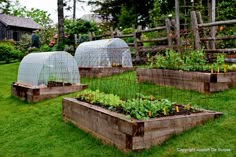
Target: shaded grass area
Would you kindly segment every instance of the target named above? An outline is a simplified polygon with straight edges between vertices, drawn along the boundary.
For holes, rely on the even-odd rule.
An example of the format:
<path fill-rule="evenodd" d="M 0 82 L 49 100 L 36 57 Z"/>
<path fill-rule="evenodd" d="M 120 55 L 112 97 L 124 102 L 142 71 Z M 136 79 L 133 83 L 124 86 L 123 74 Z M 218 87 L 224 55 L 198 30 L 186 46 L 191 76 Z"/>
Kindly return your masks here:
<path fill-rule="evenodd" d="M 18 63 L 8 64 L 0 65 L 0 69 L 1 73 L 0 78 L 0 157 L 10 156 L 22 156 L 27 157 L 36 156 L 38 157 L 57 156 L 93 157 L 103 157 L 107 156 L 116 157 L 122 156 L 133 157 L 154 157 L 159 156 L 163 157 L 176 156 L 186 156 L 195 157 L 208 156 L 212 157 L 219 156 L 224 156 L 231 157 L 236 156 L 236 138 L 235 134 L 236 130 L 236 89 L 227 90 L 227 91 L 214 94 L 204 95 L 197 92 L 160 87 L 149 84 L 136 84 L 134 72 L 127 73 L 111 77 L 96 79 L 82 79 L 81 82 L 89 84 L 90 88 L 113 93 L 119 95 L 124 99 L 135 97 L 135 93 L 139 92 L 147 95 L 151 94 L 161 98 L 168 98 L 179 103 L 186 103 L 191 102 L 208 109 L 224 112 L 224 116 L 214 121 L 210 121 L 205 125 L 194 128 L 178 136 L 173 137 L 160 146 L 155 146 L 148 150 L 143 151 L 139 153 L 135 152 L 124 154 L 112 146 L 104 145 L 98 140 L 85 133 L 71 124 L 63 122 L 61 114 L 61 101 L 62 97 L 59 97 L 33 104 L 28 104 L 10 96 L 10 85 L 16 78 Z M 196 150 L 192 152 L 183 152 L 179 150 L 184 149 L 192 149 Z M 200 152 L 201 148 L 210 148 L 212 151 Z M 74 96 L 77 94 L 69 94 L 64 97 Z M 230 151 L 222 151 L 222 149 L 230 149 Z M 213 148 L 218 150 L 213 152 Z"/>

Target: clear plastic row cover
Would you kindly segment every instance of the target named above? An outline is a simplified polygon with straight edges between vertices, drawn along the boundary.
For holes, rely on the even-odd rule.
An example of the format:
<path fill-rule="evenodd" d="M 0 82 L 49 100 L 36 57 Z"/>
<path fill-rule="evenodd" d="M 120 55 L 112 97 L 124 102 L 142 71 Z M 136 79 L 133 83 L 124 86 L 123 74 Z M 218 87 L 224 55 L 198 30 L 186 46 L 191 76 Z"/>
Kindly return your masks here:
<path fill-rule="evenodd" d="M 48 84 L 48 81 L 54 81 L 68 83 L 74 84 L 80 82 L 80 79 L 78 67 L 76 61 L 73 56 L 66 52 L 62 51 L 57 51 L 53 52 L 49 52 L 31 53 L 24 57 L 20 64 L 18 72 L 18 76 L 17 81 L 18 83 L 27 84 L 36 87 L 46 85 Z"/>
<path fill-rule="evenodd" d="M 117 38 L 112 38 L 114 39 L 109 39 L 99 40 L 81 43 L 77 48 L 75 54 L 75 58 L 77 62 L 79 67 L 111 67 L 114 65 L 118 65 L 124 67 L 132 67 L 132 61 L 130 52 L 129 48 L 127 44 L 124 40 Z"/>

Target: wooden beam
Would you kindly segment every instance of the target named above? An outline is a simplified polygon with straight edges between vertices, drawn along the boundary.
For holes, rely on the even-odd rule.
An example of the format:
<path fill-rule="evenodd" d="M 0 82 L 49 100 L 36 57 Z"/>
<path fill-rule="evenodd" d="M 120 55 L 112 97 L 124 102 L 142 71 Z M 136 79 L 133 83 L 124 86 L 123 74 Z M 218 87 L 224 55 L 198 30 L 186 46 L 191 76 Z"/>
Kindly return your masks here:
<path fill-rule="evenodd" d="M 166 29 L 166 26 L 162 26 L 160 27 L 152 28 L 145 30 L 137 30 L 136 33 L 140 33 L 149 32 L 155 31 L 162 30 Z"/>
<path fill-rule="evenodd" d="M 199 39 L 203 41 L 216 40 L 225 40 L 236 39 L 236 35 L 232 35 L 228 36 L 223 36 L 212 38 L 210 37 L 206 37 Z"/>
<path fill-rule="evenodd" d="M 155 52 L 168 49 L 169 48 L 177 48 L 178 46 L 171 47 L 167 46 L 157 46 L 159 47 L 155 46 L 156 47 L 152 46 L 154 47 L 150 47 L 146 48 L 142 47 L 139 48 L 139 52 Z"/>
<path fill-rule="evenodd" d="M 123 35 L 118 35 L 115 37 L 120 38 L 133 37 L 133 34 L 127 34 Z"/>
<path fill-rule="evenodd" d="M 128 43 L 127 42 L 128 46 L 133 47 L 134 47 L 134 43 Z"/>
<path fill-rule="evenodd" d="M 200 27 L 209 27 L 222 25 L 235 24 L 236 24 L 236 20 L 229 20 L 225 21 L 221 21 L 206 23 L 197 25 Z"/>
<path fill-rule="evenodd" d="M 138 41 L 139 43 L 146 42 L 156 42 L 165 41 L 169 38 L 165 37 L 158 37 L 160 38 L 146 40 Z"/>
<path fill-rule="evenodd" d="M 217 53 L 222 52 L 223 53 L 227 53 L 231 52 L 232 53 L 236 53 L 236 48 L 229 48 L 227 49 L 213 49 L 215 50 L 211 49 L 205 49 L 204 51 L 212 53 Z"/>

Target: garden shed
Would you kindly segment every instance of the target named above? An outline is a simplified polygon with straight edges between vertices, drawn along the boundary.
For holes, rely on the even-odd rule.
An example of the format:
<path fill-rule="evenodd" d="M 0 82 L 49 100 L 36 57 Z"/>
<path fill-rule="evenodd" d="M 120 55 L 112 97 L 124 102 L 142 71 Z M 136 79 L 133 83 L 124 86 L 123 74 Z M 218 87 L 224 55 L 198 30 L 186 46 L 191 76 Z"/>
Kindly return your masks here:
<path fill-rule="evenodd" d="M 0 40 L 7 39 L 12 39 L 15 41 L 19 41 L 22 35 L 25 34 L 32 34 L 32 32 L 36 30 L 40 30 L 41 28 L 41 26 L 30 18 L 18 17 L 9 15 L 1 14 L 0 15 Z"/>
<path fill-rule="evenodd" d="M 117 38 L 113 38 L 111 39 L 106 39 L 87 42 L 81 43 L 77 48 L 75 54 L 75 58 L 79 67 L 81 76 L 87 76 L 91 77 L 96 76 L 107 76 L 133 69 L 131 54 L 129 48 L 127 44 L 124 40 Z"/>
<path fill-rule="evenodd" d="M 18 96 L 30 102 L 33 101 L 33 102 L 38 101 L 38 97 L 34 101 L 34 98 L 30 98 L 30 96 L 25 96 L 28 94 L 32 96 L 39 94 L 41 96 L 45 94 L 46 97 L 50 97 L 49 95 L 54 96 L 77 91 L 81 90 L 84 85 L 80 85 L 80 77 L 78 68 L 75 60 L 72 55 L 66 52 L 62 51 L 54 51 L 56 52 L 51 52 L 31 53 L 24 57 L 19 66 L 17 82 L 12 84 L 12 95 Z"/>

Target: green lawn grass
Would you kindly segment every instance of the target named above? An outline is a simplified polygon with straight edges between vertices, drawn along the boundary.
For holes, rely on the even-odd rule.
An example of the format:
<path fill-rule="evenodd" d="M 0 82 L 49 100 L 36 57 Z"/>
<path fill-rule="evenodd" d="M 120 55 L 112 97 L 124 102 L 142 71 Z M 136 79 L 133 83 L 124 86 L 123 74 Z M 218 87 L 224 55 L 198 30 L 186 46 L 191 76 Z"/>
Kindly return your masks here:
<path fill-rule="evenodd" d="M 205 95 L 190 91 L 178 90 L 171 88 L 158 87 L 150 84 L 136 84 L 134 72 L 124 74 L 119 76 L 96 79 L 81 79 L 81 83 L 88 83 L 90 88 L 94 89 L 98 88 L 102 91 L 107 92 L 111 92 L 119 95 L 123 98 L 134 97 L 136 92 L 140 92 L 147 95 L 151 94 L 163 98 L 168 98 L 179 103 L 184 103 L 191 102 L 208 109 L 224 112 L 224 116 L 214 121 L 211 121 L 202 126 L 196 127 L 180 135 L 172 137 L 160 146 L 155 146 L 148 150 L 143 151 L 139 153 L 135 152 L 124 154 L 112 146 L 104 145 L 93 137 L 77 128 L 71 124 L 63 122 L 61 114 L 61 103 L 62 97 L 59 97 L 32 104 L 28 104 L 10 96 L 10 84 L 16 80 L 18 67 L 19 63 L 5 64 L 0 65 L 0 153 L 0 157 L 35 157 L 45 157 L 49 156 L 62 157 L 68 157 L 72 156 L 79 157 L 117 157 L 121 156 L 138 157 L 157 157 L 184 156 L 197 157 L 208 156 L 212 157 L 219 156 L 234 157 L 236 154 L 236 89 L 232 89 L 214 94 Z M 193 152 L 181 152 L 177 150 L 185 148 L 196 150 Z M 212 149 L 212 151 L 202 152 L 198 152 L 203 148 L 207 148 Z M 224 152 L 220 149 L 231 149 L 229 152 Z M 219 151 L 214 152 L 212 148 L 219 149 Z M 70 94 L 69 96 L 75 96 L 75 94 Z"/>

